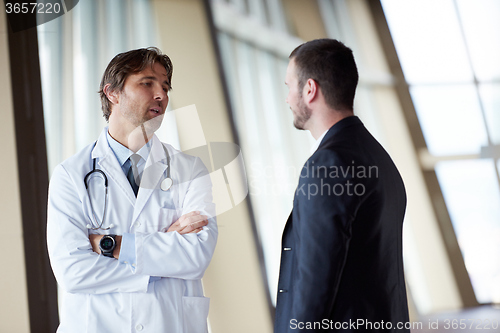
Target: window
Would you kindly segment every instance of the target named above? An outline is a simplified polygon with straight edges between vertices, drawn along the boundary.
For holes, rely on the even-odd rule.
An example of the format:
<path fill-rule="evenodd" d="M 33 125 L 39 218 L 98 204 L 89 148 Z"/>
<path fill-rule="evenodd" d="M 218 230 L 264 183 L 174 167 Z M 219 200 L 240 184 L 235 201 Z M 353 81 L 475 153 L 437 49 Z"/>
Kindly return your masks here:
<path fill-rule="evenodd" d="M 249 190 L 258 236 L 263 253 L 269 291 L 273 304 L 275 300 L 279 270 L 281 236 L 283 228 L 292 207 L 294 192 L 302 166 L 308 157 L 309 148 L 312 143 L 312 138 L 308 133 L 296 131 L 293 127 L 293 116 L 285 102 L 287 91 L 284 81 L 289 53 L 302 41 L 288 33 L 284 25 L 284 13 L 280 1 L 212 1 L 212 8 L 215 24 L 218 29 L 217 36 L 230 96 L 234 122 L 239 138 L 248 179 Z"/>
<path fill-rule="evenodd" d="M 151 23 L 153 17 L 151 1 L 147 0 L 121 1 L 80 1 L 69 13 L 37 27 L 39 47 L 40 60 L 49 170 L 50 173 L 57 164 L 97 139 L 106 123 L 102 115 L 98 91 L 101 78 L 108 63 L 116 54 L 137 48 L 156 46 L 156 36 L 155 25 Z M 161 128 L 157 133 L 162 140 L 168 137 L 167 133 L 175 133 L 169 142 L 176 144 L 177 133 L 174 121 L 164 121 Z M 173 117 L 172 112 L 165 117 Z"/>
<path fill-rule="evenodd" d="M 500 56 L 500 2 L 493 0 L 474 1 L 470 0 L 381 0 L 405 77 L 409 87 L 428 150 L 422 153 L 428 157 L 422 161 L 423 167 L 435 170 L 477 299 L 481 303 L 500 302 L 500 207 L 499 138 L 500 124 L 498 112 L 500 105 L 500 68 L 497 63 Z"/>

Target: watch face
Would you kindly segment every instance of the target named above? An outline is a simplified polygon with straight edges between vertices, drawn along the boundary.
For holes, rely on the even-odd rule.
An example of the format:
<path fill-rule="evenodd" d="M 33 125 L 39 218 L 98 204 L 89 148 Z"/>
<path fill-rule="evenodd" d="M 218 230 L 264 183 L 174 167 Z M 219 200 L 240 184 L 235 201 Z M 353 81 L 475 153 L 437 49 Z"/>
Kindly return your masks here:
<path fill-rule="evenodd" d="M 113 249 L 114 244 L 114 240 L 110 237 L 103 237 L 100 242 L 100 243 L 102 250 L 107 251 Z"/>

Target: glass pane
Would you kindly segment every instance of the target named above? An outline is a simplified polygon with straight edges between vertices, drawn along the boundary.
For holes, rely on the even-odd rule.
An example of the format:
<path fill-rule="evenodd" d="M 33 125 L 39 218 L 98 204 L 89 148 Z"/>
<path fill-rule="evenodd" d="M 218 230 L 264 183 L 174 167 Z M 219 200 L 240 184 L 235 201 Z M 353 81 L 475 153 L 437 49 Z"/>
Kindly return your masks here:
<path fill-rule="evenodd" d="M 38 37 L 40 68 L 42 84 L 43 109 L 48 159 L 48 165 L 50 172 L 63 160 L 63 138 L 61 128 L 63 127 L 65 112 L 63 112 L 63 84 L 62 86 L 63 76 L 62 69 L 60 65 L 62 61 L 62 48 L 63 46 L 61 34 L 62 28 L 62 21 L 59 19 L 55 19 L 37 27 Z"/>
<path fill-rule="evenodd" d="M 476 75 L 479 80 L 491 80 L 500 78 L 500 67 L 498 63 L 500 56 L 500 1 L 496 0 L 483 0 L 479 1 L 463 0 L 457 1 L 460 14 L 463 24 L 466 38 Z"/>
<path fill-rule="evenodd" d="M 461 161 L 441 162 L 436 167 L 436 171 L 464 259 L 477 298 L 480 303 L 498 302 L 500 298 L 500 240 L 500 192 L 493 160 L 471 160 L 469 161 Z"/>
<path fill-rule="evenodd" d="M 471 85 L 444 86 L 423 86 L 411 87 L 410 91 L 413 99 L 421 127 L 430 152 L 434 155 L 450 155 L 473 154 L 479 153 L 481 146 L 487 145 L 487 138 L 484 124 L 475 88 Z"/>
<path fill-rule="evenodd" d="M 308 133 L 297 131 L 293 126 L 293 116 L 285 102 L 287 89 L 283 82 L 288 62 L 238 40 L 234 39 L 223 33 L 218 33 L 225 73 L 231 95 L 232 110 L 244 158 L 249 184 L 249 192 L 254 212 L 255 220 L 264 255 L 269 290 L 274 303 L 277 292 L 277 283 L 279 271 L 281 237 L 284 225 L 292 207 L 293 196 L 302 165 L 307 158 L 309 149 Z"/>
<path fill-rule="evenodd" d="M 480 87 L 480 91 L 481 97 L 485 111 L 486 115 L 487 125 L 490 132 L 491 139 L 494 144 L 500 144 L 500 84 L 481 84 Z"/>
<path fill-rule="evenodd" d="M 421 83 L 435 83 L 468 82 L 472 81 L 472 72 L 466 54 L 465 47 L 460 31 L 455 9 L 452 0 L 442 0 L 438 1 L 432 0 L 381 0 L 388 23 L 406 79 L 410 84 Z"/>
<path fill-rule="evenodd" d="M 249 16 L 250 16 L 261 24 L 263 25 L 267 25 L 266 11 L 265 8 L 264 3 L 260 0 L 253 0 L 249 1 L 247 0 L 247 4 L 249 9 Z"/>

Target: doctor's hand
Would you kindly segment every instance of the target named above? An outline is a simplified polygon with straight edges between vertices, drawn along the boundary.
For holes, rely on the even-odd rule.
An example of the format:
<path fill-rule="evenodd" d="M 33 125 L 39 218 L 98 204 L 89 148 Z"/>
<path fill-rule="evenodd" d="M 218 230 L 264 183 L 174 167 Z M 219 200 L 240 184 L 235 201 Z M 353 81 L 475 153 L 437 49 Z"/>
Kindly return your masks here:
<path fill-rule="evenodd" d="M 204 215 L 201 215 L 199 211 L 193 211 L 182 216 L 174 223 L 168 228 L 167 232 L 171 232 L 176 231 L 181 235 L 189 233 L 197 233 L 201 231 L 203 227 L 208 224 L 208 217 Z"/>

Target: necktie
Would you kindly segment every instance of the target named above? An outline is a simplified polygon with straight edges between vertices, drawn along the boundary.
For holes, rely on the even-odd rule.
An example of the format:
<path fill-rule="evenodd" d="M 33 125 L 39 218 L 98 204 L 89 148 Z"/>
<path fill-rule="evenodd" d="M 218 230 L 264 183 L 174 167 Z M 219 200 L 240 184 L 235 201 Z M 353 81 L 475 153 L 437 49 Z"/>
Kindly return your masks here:
<path fill-rule="evenodd" d="M 141 158 L 138 154 L 132 154 L 129 158 L 129 159 L 131 163 L 130 169 L 129 169 L 127 174 L 127 178 L 129 182 L 130 183 L 136 197 L 139 189 L 140 180 L 139 173 L 137 167 L 137 165 Z"/>

